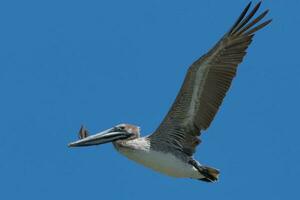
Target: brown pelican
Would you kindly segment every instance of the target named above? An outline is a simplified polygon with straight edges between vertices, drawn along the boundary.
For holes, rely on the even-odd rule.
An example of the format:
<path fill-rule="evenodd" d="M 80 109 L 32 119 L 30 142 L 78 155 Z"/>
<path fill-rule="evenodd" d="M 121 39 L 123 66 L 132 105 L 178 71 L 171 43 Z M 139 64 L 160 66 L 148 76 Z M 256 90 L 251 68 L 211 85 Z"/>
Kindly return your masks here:
<path fill-rule="evenodd" d="M 75 147 L 95 145 L 111 142 L 118 151 L 130 159 L 142 164 L 147 167 L 169 176 L 191 178 L 209 182 L 214 182 L 218 180 L 219 170 L 201 164 L 193 158 L 197 146 L 200 142 L 199 137 L 202 131 L 206 130 L 210 125 L 216 114 L 231 84 L 232 80 L 236 73 L 237 67 L 242 61 L 251 42 L 256 31 L 260 30 L 271 22 L 271 20 L 258 24 L 267 14 L 268 10 L 264 11 L 257 17 L 253 19 L 253 17 L 260 7 L 261 1 L 256 5 L 250 13 L 248 11 L 251 5 L 251 1 L 243 11 L 237 20 L 231 28 L 211 50 L 193 63 L 189 68 L 182 86 L 172 106 L 162 122 L 153 134 L 145 137 L 140 137 L 140 127 L 128 124 L 121 124 L 97 134 L 89 136 L 86 129 L 81 128 L 79 140 L 69 144 L 70 147 Z"/>

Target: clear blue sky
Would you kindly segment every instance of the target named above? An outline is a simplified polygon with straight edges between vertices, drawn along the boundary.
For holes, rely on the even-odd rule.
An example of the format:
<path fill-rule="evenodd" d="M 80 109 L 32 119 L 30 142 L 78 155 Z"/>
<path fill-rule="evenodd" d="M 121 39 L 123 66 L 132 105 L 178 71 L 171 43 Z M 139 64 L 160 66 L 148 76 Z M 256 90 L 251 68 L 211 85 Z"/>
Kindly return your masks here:
<path fill-rule="evenodd" d="M 211 47 L 229 28 L 246 5 L 249 0 L 233 1 L 205 0 L 181 1 L 124 1 L 120 0 L 106 1 L 32 1 L 0 1 L 0 122 L 1 126 L 0 141 L 0 199 L 144 199 L 244 199 L 299 199 L 300 151 L 299 117 L 300 87 L 299 30 L 300 18 L 299 13 L 300 1 L 264 0 L 261 11 L 270 7 L 270 18 L 275 19 L 271 25 L 257 34 L 245 60 L 240 66 L 237 77 L 212 125 L 202 138 L 203 142 L 198 148 L 196 158 L 203 163 L 219 168 L 222 174 L 218 183 L 210 184 L 188 179 L 175 179 L 154 172 L 130 161 L 118 154 L 110 144 L 88 148 L 68 149 L 66 144 L 77 139 L 77 131 L 82 123 L 93 133 L 122 122 L 132 123 L 141 126 L 143 136 L 151 133 L 161 121 L 175 97 L 189 65 Z"/>

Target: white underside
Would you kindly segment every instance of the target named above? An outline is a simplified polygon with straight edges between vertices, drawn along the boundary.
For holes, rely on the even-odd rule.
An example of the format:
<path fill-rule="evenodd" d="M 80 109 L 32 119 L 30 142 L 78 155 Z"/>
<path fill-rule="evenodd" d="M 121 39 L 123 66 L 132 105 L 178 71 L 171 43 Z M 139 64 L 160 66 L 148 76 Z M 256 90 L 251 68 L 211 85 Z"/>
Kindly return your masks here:
<path fill-rule="evenodd" d="M 129 150 L 124 148 L 120 148 L 119 151 L 124 155 L 130 159 L 143 165 L 156 171 L 173 177 L 184 178 L 197 178 L 195 179 L 203 178 L 203 176 L 198 172 L 196 168 L 189 164 L 184 162 L 180 159 L 170 153 L 166 153 L 157 151 L 150 150 L 146 148 L 142 148 L 133 150 Z"/>

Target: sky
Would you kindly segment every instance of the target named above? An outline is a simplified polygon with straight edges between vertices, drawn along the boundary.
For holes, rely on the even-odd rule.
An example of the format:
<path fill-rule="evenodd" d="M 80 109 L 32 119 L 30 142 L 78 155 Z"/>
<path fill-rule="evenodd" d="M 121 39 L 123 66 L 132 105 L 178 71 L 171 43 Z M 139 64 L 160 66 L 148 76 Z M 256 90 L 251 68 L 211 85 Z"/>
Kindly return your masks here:
<path fill-rule="evenodd" d="M 219 111 L 210 128 L 202 134 L 202 144 L 198 146 L 195 158 L 201 162 L 222 170 L 219 183 L 212 184 L 190 179 L 177 179 L 159 174 L 129 160 L 117 153 L 111 144 L 73 149 L 67 147 L 68 143 L 77 139 L 77 132 L 83 123 L 92 134 L 124 122 L 135 124 L 141 127 L 143 136 L 154 131 L 168 110 L 176 95 L 189 65 L 213 46 L 230 27 L 247 4 L 249 0 L 207 1 L 201 0 L 181 1 L 177 0 L 167 1 L 124 1 L 120 0 L 104 1 L 89 0 L 85 1 L 72 0 L 28 1 L 13 0 L 0 2 L 0 129 L 0 199 L 71 199 L 75 200 L 90 199 L 222 199 L 238 200 L 269 199 L 295 199 L 299 196 L 300 158 L 299 132 L 300 70 L 299 48 L 300 42 L 299 13 L 300 1 L 264 0 L 260 11 L 269 8 L 270 12 L 267 18 L 273 18 L 272 24 L 257 34 Z"/>

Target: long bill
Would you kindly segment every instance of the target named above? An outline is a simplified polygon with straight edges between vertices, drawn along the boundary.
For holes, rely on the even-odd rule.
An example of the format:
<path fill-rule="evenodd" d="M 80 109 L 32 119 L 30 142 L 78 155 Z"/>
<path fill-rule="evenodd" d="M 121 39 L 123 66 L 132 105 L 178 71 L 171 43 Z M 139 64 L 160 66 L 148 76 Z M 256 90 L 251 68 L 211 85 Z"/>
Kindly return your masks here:
<path fill-rule="evenodd" d="M 106 143 L 115 141 L 121 139 L 125 139 L 131 136 L 132 134 L 127 132 L 118 130 L 115 128 L 112 128 L 108 129 L 99 133 L 92 135 L 68 144 L 69 147 L 78 147 L 85 146 L 98 145 Z"/>

